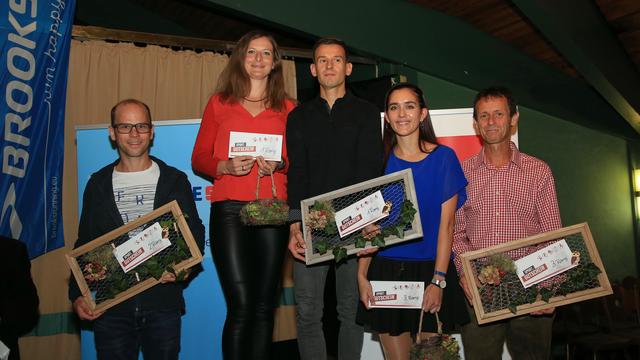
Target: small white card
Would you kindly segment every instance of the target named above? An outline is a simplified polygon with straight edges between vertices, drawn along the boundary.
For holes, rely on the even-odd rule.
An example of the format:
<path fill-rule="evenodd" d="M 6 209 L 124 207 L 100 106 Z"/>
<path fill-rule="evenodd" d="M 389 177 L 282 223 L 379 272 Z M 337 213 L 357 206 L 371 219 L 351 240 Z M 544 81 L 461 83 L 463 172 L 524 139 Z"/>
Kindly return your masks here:
<path fill-rule="evenodd" d="M 281 135 L 240 132 L 231 131 L 229 141 L 229 158 L 240 156 L 253 156 L 251 157 L 263 156 L 266 160 L 279 162 L 282 158 L 282 153 L 283 135 Z"/>
<path fill-rule="evenodd" d="M 378 191 L 335 213 L 335 218 L 339 234 L 341 238 L 346 236 L 364 227 L 389 215 L 391 203 L 385 207 L 385 201 L 380 190 Z"/>
<path fill-rule="evenodd" d="M 370 281 L 372 288 L 375 304 L 370 304 L 370 308 L 397 308 L 418 309 L 422 308 L 424 289 L 424 282 L 394 281 Z"/>
<path fill-rule="evenodd" d="M 167 236 L 163 237 L 163 232 L 160 224 L 156 222 L 154 224 L 114 249 L 113 252 L 118 262 L 125 273 L 133 269 L 159 252 L 171 245 L 171 243 Z"/>
<path fill-rule="evenodd" d="M 577 259 L 572 258 L 572 252 L 565 240 L 563 239 L 515 261 L 518 277 L 525 288 L 529 287 L 568 270 L 578 265 Z"/>

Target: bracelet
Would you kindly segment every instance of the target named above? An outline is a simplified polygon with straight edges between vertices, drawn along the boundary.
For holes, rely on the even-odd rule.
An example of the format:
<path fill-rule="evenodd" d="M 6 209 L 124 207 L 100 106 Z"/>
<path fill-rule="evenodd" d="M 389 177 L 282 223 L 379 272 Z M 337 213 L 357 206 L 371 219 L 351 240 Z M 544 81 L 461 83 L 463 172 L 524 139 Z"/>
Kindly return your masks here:
<path fill-rule="evenodd" d="M 442 277 L 446 277 L 446 272 L 442 272 L 437 270 L 434 270 L 434 276 L 437 275 Z"/>

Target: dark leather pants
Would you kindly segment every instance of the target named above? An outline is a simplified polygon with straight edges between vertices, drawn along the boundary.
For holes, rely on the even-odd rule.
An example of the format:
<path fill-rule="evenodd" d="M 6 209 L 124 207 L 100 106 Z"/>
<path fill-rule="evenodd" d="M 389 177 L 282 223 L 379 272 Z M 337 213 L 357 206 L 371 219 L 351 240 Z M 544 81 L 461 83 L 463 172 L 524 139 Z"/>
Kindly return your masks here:
<path fill-rule="evenodd" d="M 283 261 L 288 239 L 288 228 L 284 226 L 245 226 L 240 222 L 239 211 L 246 202 L 234 201 L 221 201 L 212 204 L 210 224 L 212 254 L 227 304 L 227 316 L 224 327 L 222 341 L 223 356 L 225 360 L 246 359 L 265 359 L 269 357 L 272 339 L 274 310 L 276 306 Z"/>

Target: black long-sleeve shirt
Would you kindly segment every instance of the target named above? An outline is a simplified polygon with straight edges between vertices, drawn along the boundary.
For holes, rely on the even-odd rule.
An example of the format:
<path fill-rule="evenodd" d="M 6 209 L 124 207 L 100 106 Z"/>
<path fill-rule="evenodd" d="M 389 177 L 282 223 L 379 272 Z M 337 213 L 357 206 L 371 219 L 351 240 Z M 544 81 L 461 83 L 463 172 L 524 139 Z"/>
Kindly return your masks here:
<path fill-rule="evenodd" d="M 292 213 L 292 220 L 298 220 L 301 200 L 363 181 L 382 175 L 383 167 L 383 157 L 380 113 L 374 105 L 347 92 L 344 97 L 337 99 L 332 108 L 320 96 L 295 108 L 288 116 L 286 135 L 287 148 L 290 165 L 288 173 L 288 200 Z"/>

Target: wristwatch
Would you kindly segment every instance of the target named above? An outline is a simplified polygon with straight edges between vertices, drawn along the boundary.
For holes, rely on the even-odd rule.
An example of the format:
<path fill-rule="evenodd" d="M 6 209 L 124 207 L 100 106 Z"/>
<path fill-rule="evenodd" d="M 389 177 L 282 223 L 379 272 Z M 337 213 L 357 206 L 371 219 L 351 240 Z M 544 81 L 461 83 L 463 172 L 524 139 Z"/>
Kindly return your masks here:
<path fill-rule="evenodd" d="M 431 280 L 431 284 L 433 284 L 437 286 L 442 289 L 444 289 L 446 286 L 446 280 L 441 280 L 434 278 Z"/>

